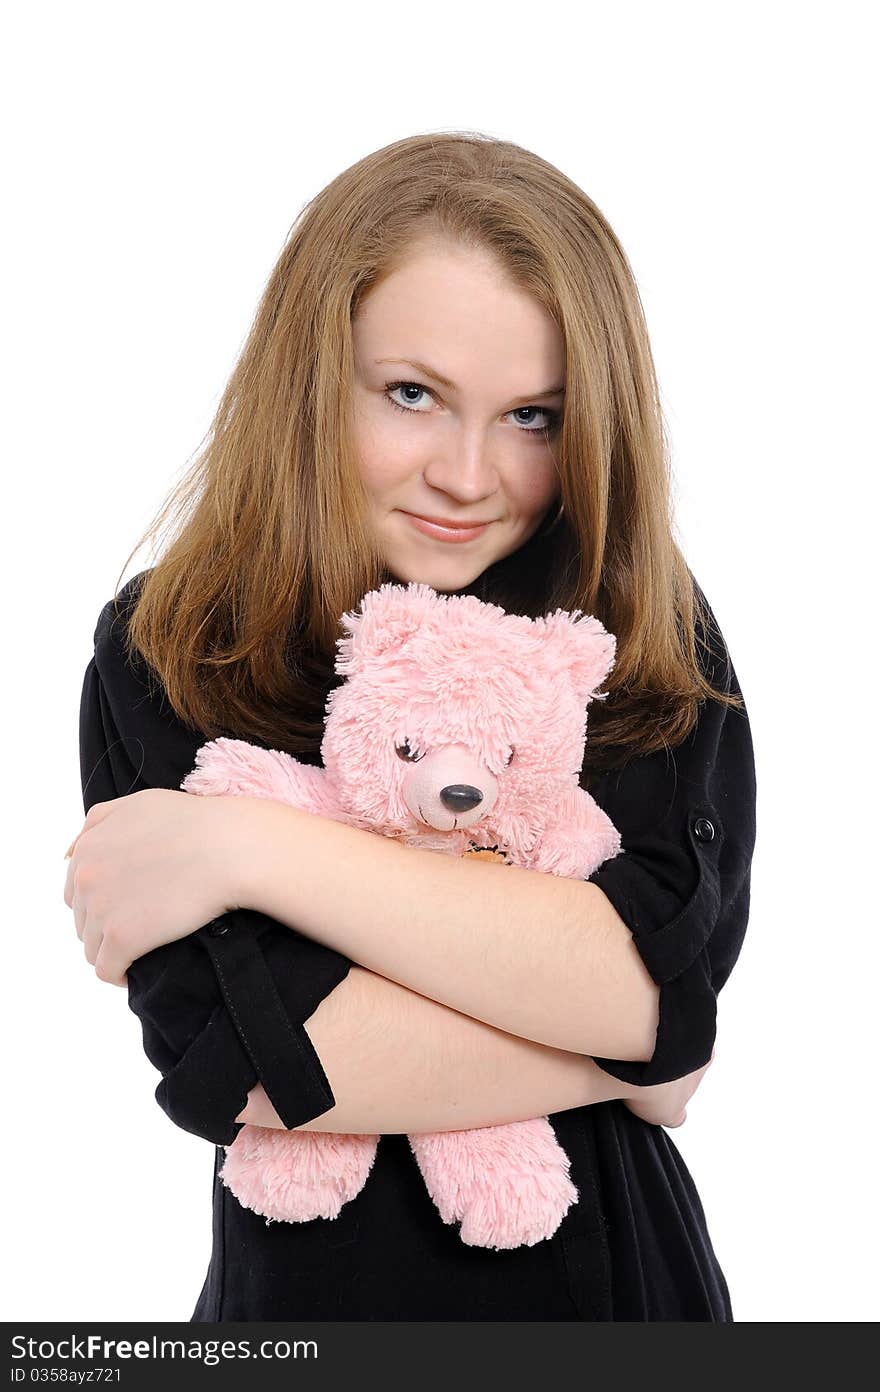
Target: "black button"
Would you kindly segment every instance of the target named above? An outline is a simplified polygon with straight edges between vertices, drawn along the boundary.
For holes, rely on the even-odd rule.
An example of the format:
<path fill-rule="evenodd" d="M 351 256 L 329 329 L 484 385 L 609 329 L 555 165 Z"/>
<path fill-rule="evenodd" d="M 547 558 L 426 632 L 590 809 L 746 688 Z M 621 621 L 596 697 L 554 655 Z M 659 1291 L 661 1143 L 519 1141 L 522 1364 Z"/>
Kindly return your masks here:
<path fill-rule="evenodd" d="M 711 821 L 702 817 L 697 819 L 694 825 L 694 833 L 698 839 L 705 841 L 710 841 L 714 839 L 715 833 L 715 828 Z"/>
<path fill-rule="evenodd" d="M 219 919 L 214 919 L 207 925 L 209 935 L 215 937 L 225 935 L 229 930 L 229 924 Z"/>

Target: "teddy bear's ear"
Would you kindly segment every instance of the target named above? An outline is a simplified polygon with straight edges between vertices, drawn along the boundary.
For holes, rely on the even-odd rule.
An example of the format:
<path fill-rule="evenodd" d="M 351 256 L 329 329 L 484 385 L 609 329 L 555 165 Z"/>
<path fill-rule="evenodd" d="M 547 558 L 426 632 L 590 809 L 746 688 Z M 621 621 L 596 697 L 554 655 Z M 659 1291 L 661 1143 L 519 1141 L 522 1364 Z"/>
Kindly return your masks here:
<path fill-rule="evenodd" d="M 443 598 L 430 586 L 415 582 L 405 586 L 388 582 L 364 595 L 357 610 L 345 613 L 340 620 L 346 636 L 336 639 L 337 650 L 336 671 L 339 675 L 350 676 L 357 672 L 365 660 L 386 655 L 403 647 L 435 613 Z"/>
<path fill-rule="evenodd" d="M 605 699 L 605 695 L 596 698 L 596 692 L 614 665 L 616 646 L 616 637 L 607 631 L 599 620 L 591 615 L 582 615 L 580 610 L 569 612 L 560 610 L 543 621 L 554 634 L 556 653 L 561 664 L 569 671 L 574 689 L 585 706 L 591 699 Z"/>

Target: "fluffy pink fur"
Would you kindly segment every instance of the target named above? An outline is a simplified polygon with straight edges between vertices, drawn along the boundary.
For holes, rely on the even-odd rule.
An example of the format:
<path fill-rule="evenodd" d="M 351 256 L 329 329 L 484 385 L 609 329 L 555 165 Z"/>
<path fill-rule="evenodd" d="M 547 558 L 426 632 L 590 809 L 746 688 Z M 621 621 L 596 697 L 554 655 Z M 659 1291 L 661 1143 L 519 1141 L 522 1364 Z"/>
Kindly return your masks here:
<path fill-rule="evenodd" d="M 347 679 L 329 695 L 320 769 L 301 763 L 285 753 L 222 737 L 203 745 L 181 787 L 193 794 L 263 796 L 420 847 L 458 856 L 480 848 L 498 848 L 509 863 L 582 880 L 622 849 L 617 829 L 580 784 L 587 727 L 586 709 L 614 662 L 615 640 L 595 617 L 561 611 L 533 621 L 467 596 L 441 595 L 425 584 L 385 585 L 365 596 L 358 611 L 344 615 L 335 671 Z M 552 1235 L 578 1194 L 569 1177 L 569 1162 L 546 1117 L 508 1125 L 410 1136 L 410 1145 L 443 1221 L 460 1223 L 463 1242 L 498 1250 L 533 1244 Z M 332 1217 L 364 1187 L 380 1137 L 244 1127 L 228 1149 L 221 1177 L 240 1202 L 270 1220 L 302 1221 Z"/>
<path fill-rule="evenodd" d="M 268 1223 L 277 1218 L 299 1221 L 315 1218 L 333 1219 L 337 1217 L 343 1205 L 361 1191 L 371 1169 L 377 1148 L 378 1136 L 306 1132 L 292 1132 L 246 1125 L 227 1152 L 221 1175 L 226 1184 L 245 1206 L 266 1217 Z M 296 1141 L 295 1154 L 291 1148 L 291 1140 Z"/>

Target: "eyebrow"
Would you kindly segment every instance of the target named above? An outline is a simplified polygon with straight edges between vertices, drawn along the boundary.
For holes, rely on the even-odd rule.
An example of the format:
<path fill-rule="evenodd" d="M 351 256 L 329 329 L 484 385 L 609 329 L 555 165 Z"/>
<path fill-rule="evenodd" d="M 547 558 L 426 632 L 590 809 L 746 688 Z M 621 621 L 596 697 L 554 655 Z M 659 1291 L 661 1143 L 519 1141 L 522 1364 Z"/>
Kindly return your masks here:
<path fill-rule="evenodd" d="M 401 358 L 382 358 L 374 360 L 377 364 L 384 363 L 398 363 L 406 365 L 435 381 L 447 389 L 456 390 L 455 383 L 427 365 L 415 360 L 409 360 Z M 564 385 L 537 392 L 517 399 L 524 401 L 531 401 L 564 394 Z"/>

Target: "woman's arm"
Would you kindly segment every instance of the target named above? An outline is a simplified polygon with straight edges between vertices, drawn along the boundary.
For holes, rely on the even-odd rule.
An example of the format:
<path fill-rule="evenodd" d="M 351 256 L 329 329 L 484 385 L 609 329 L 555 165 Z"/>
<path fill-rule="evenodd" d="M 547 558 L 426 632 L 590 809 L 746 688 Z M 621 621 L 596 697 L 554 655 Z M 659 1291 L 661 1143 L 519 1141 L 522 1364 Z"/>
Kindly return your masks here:
<path fill-rule="evenodd" d="M 467 857 L 458 858 L 416 848 L 264 798 L 230 798 L 242 820 L 241 857 L 229 873 L 238 881 L 230 891 L 242 906 L 258 909 L 391 981 L 507 1033 L 557 1049 L 625 1060 L 649 1060 L 654 1049 L 660 991 L 645 967 L 627 926 L 598 885 Z"/>
<path fill-rule="evenodd" d="M 293 1130 L 377 1134 L 453 1130 L 498 1125 L 637 1094 L 639 1089 L 611 1077 L 588 1058 L 509 1035 L 354 965 L 345 979 L 321 1003 L 304 1025 L 330 1080 L 337 1105 Z M 261 1086 L 256 1085 L 237 1121 L 279 1128 L 283 1125 Z"/>

